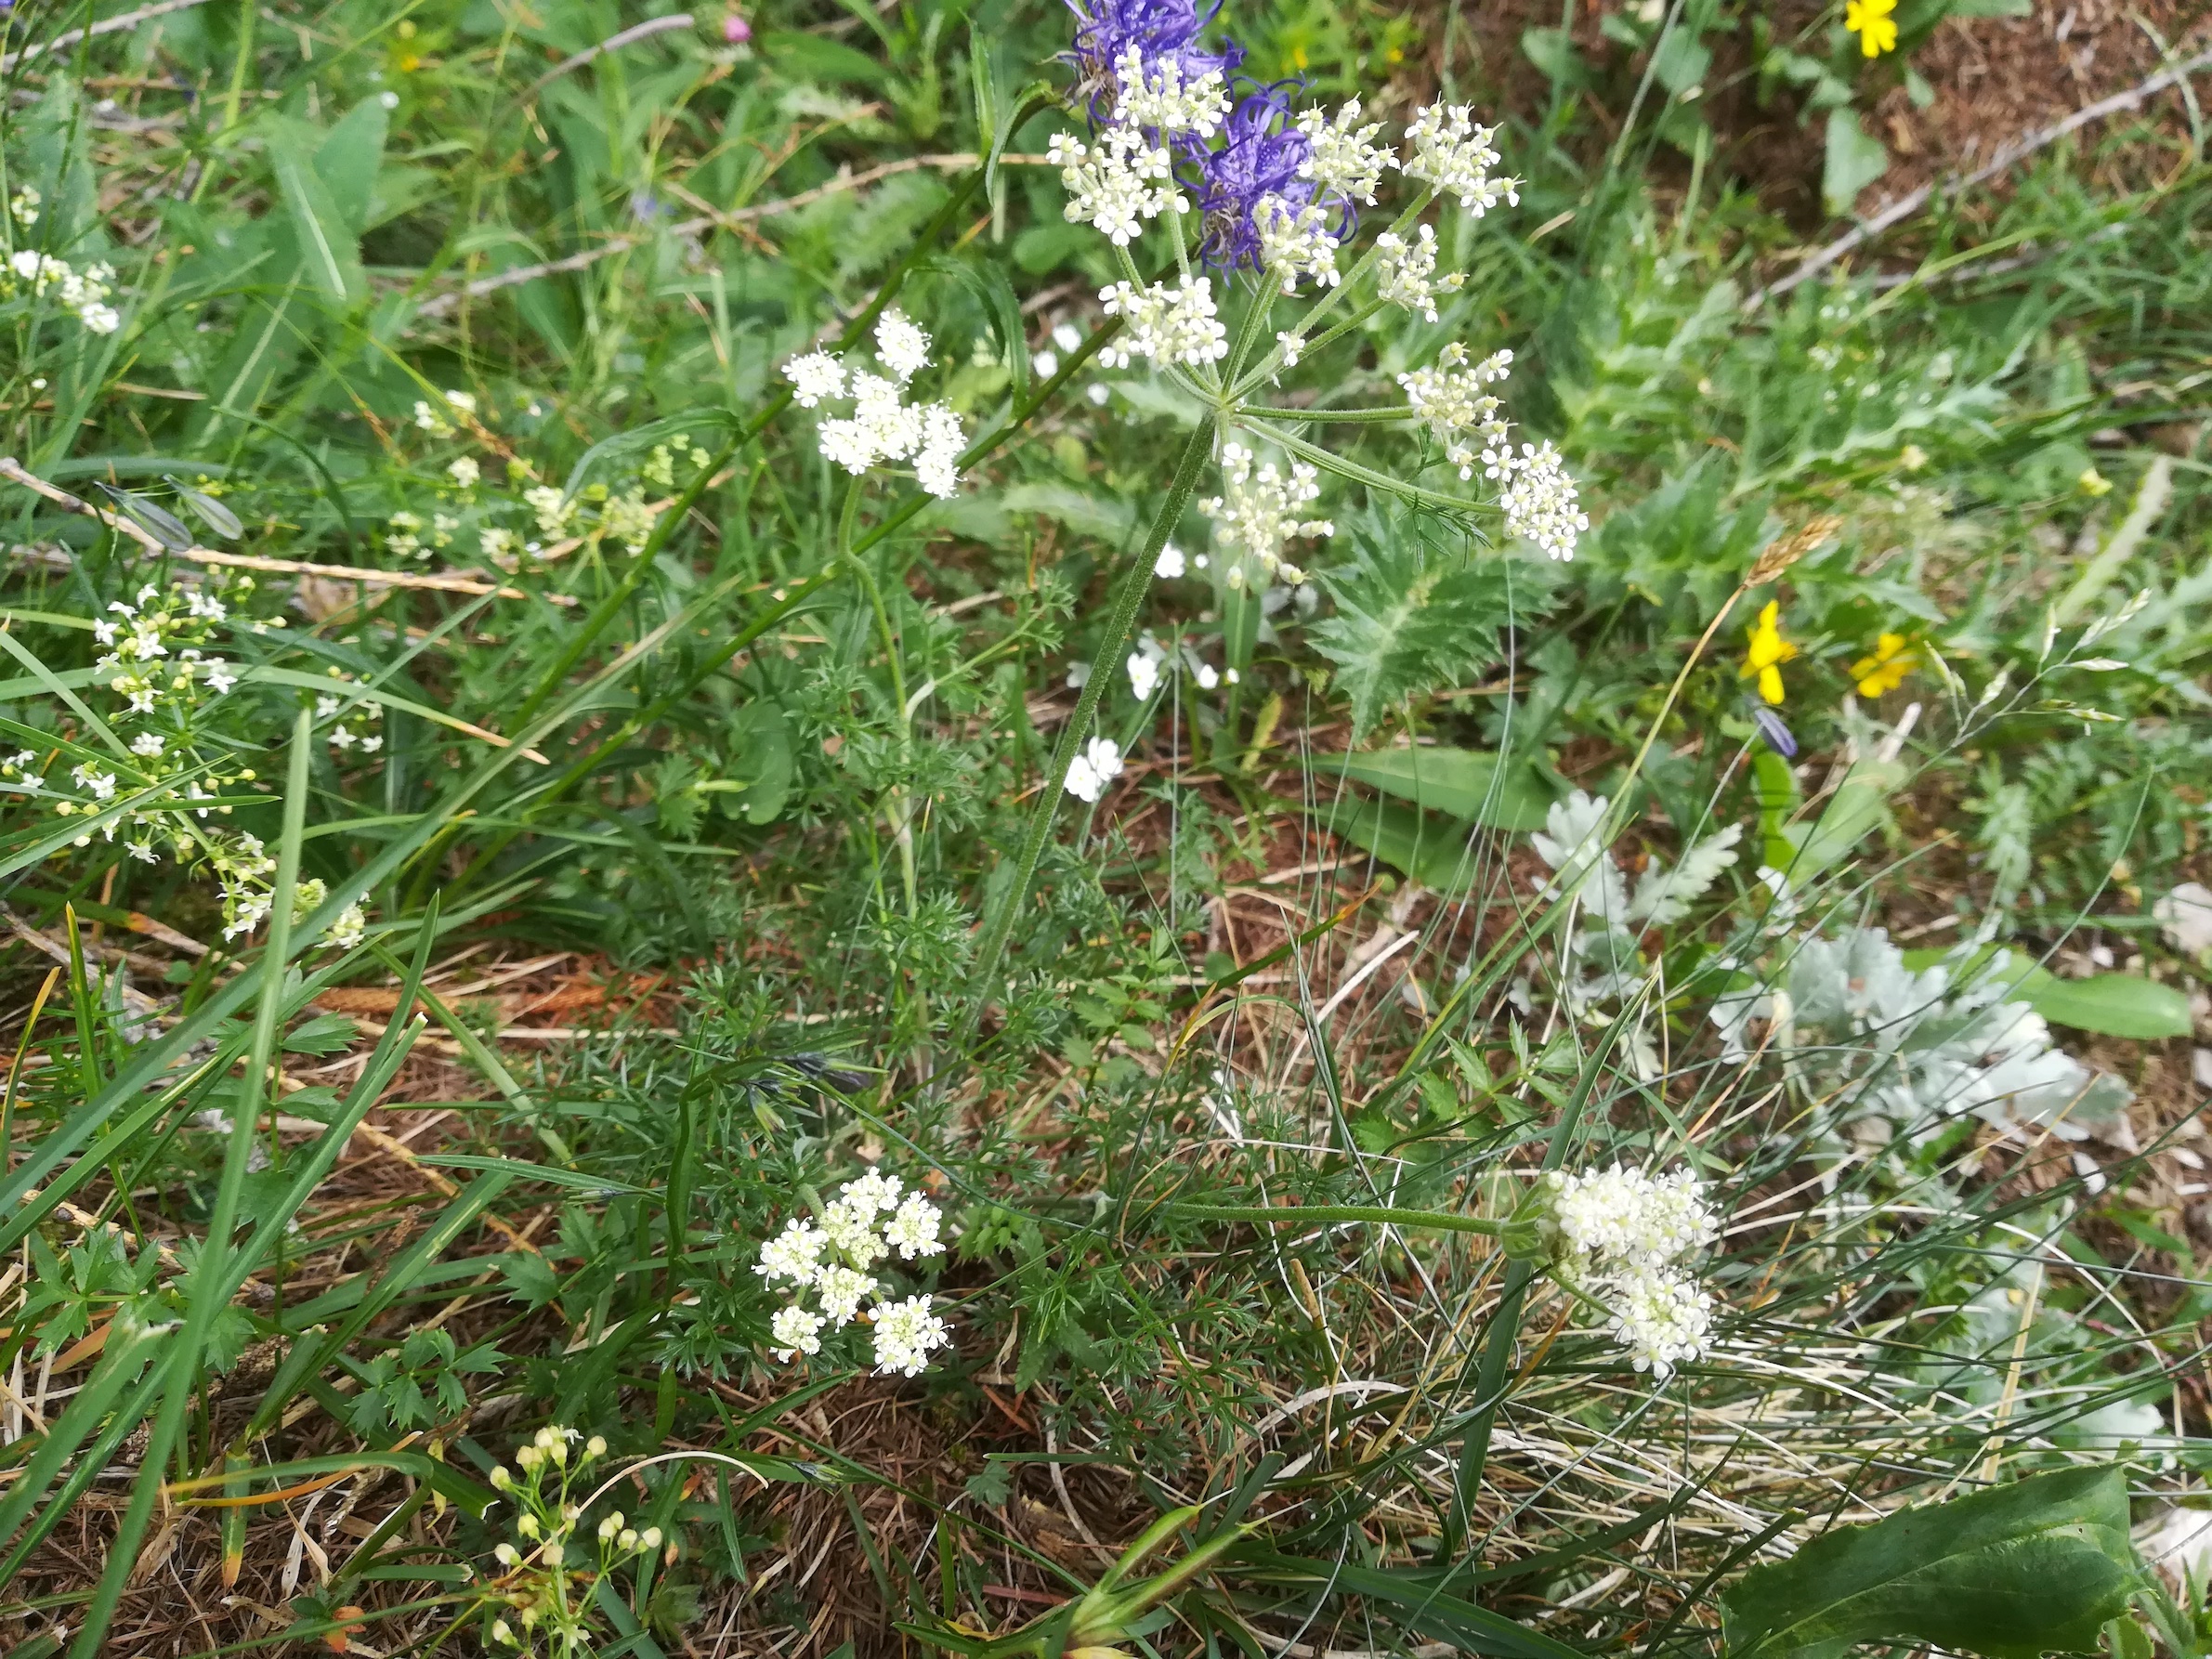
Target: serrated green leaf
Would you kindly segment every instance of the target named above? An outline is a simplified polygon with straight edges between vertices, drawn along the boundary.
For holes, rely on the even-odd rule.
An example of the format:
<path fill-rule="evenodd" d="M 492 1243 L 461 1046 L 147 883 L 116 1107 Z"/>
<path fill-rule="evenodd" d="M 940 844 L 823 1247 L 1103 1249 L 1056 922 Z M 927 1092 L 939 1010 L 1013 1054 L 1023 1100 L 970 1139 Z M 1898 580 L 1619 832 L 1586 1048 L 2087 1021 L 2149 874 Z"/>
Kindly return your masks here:
<path fill-rule="evenodd" d="M 1527 764 L 1504 762 L 1496 753 L 1453 748 L 1423 747 L 1315 756 L 1314 764 L 1461 822 L 1523 831 L 1542 829 L 1553 796 Z"/>
<path fill-rule="evenodd" d="M 2139 1575 L 2130 1540 L 2126 1481 L 2117 1468 L 2066 1470 L 1945 1502 L 1907 1509 L 1871 1525 L 1837 1529 L 1805 1546 L 1788 1561 L 1756 1567 L 1722 1595 L 1723 1628 L 1729 1659 L 1836 1659 L 1861 1643 L 1928 1644 L 1996 1659 L 2035 1659 L 2044 1652 L 2093 1652 L 2102 1626 L 2125 1608 Z"/>
<path fill-rule="evenodd" d="M 1337 682 L 1351 701 L 1355 737 L 1368 731 L 1389 711 L 1414 698 L 1473 676 L 1497 660 L 1499 634 L 1509 622 L 1540 613 L 1549 589 L 1538 567 L 1499 557 L 1471 558 L 1464 551 L 1427 547 L 1409 516 L 1380 520 L 1352 538 L 1352 561 L 1319 573 L 1318 580 L 1335 604 L 1335 613 L 1313 623 L 1307 633 L 1315 649 L 1337 665 Z"/>

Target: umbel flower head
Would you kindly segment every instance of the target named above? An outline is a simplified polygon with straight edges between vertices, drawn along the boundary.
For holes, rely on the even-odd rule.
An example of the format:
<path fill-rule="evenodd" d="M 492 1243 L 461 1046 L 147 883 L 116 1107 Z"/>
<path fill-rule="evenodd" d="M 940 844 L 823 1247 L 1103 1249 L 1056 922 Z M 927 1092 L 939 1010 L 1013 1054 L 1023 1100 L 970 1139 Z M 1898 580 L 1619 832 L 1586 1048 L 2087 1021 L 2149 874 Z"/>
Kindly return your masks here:
<path fill-rule="evenodd" d="M 1689 1271 L 1688 1261 L 1708 1249 L 1719 1234 L 1719 1224 L 1694 1174 L 1682 1169 L 1657 1177 L 1616 1164 L 1610 1169 L 1547 1174 L 1535 1200 L 1538 1226 L 1561 1272 L 1603 1308 L 1611 1333 L 1637 1369 L 1663 1379 L 1677 1366 L 1703 1352 L 1712 1322 L 1712 1300 Z"/>
<path fill-rule="evenodd" d="M 789 359 L 781 371 L 793 388 L 793 398 L 803 409 L 850 398 L 855 407 L 852 416 L 822 421 L 818 439 L 821 454 L 857 477 L 886 462 L 909 461 L 924 490 L 942 499 L 958 494 L 959 460 L 967 440 L 959 415 L 944 403 L 915 405 L 903 401 L 909 381 L 931 361 L 931 336 L 894 307 L 880 317 L 875 333 L 878 361 L 888 376 L 850 369 L 834 354 L 819 350 Z"/>
<path fill-rule="evenodd" d="M 818 1222 L 796 1218 L 762 1245 L 755 1271 L 770 1287 L 789 1282 L 794 1298 L 771 1316 L 770 1334 L 779 1357 L 786 1361 L 820 1352 L 824 1335 L 865 1319 L 873 1325 L 877 1370 L 914 1377 L 926 1367 L 929 1352 L 951 1341 L 944 1320 L 931 1313 L 928 1295 L 885 1301 L 885 1283 L 870 1269 L 894 1257 L 908 1262 L 943 1253 L 941 1211 L 921 1193 L 904 1191 L 899 1178 L 872 1170 L 845 1185 L 825 1208 Z M 811 1291 L 819 1307 L 808 1307 L 802 1298 Z"/>

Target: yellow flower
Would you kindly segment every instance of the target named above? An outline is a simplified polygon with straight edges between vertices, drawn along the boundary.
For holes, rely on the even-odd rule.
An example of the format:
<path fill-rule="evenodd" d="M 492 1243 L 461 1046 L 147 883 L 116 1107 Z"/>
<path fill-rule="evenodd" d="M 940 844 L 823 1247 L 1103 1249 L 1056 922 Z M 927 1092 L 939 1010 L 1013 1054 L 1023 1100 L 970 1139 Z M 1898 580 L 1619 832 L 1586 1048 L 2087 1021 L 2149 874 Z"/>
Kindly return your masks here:
<path fill-rule="evenodd" d="M 2113 488 L 2112 482 L 2099 472 L 2095 467 L 2091 466 L 2084 470 L 2078 477 L 2077 483 L 2080 490 L 2093 498 L 2101 497 L 2110 492 Z"/>
<path fill-rule="evenodd" d="M 1883 632 L 1878 637 L 1873 653 L 1852 665 L 1850 671 L 1862 696 L 1875 698 L 1896 688 L 1918 665 L 1918 653 L 1909 648 L 1905 636 Z"/>
<path fill-rule="evenodd" d="M 1784 701 L 1785 690 L 1779 665 L 1797 657 L 1797 648 L 1781 637 L 1778 625 L 1779 601 L 1771 601 L 1762 608 L 1757 624 L 1747 631 L 1748 648 L 1738 679 L 1757 678 L 1760 692 L 1766 703 L 1778 705 Z"/>
<path fill-rule="evenodd" d="M 1862 51 L 1865 58 L 1871 59 L 1896 48 L 1898 37 L 1897 26 L 1891 15 L 1895 9 L 1896 0 L 1848 0 L 1844 23 L 1848 30 L 1860 35 Z"/>
<path fill-rule="evenodd" d="M 1928 464 L 1929 456 L 1923 449 L 1916 444 L 1907 443 L 1900 452 L 1898 463 L 1902 469 L 1911 473 L 1919 470 Z"/>

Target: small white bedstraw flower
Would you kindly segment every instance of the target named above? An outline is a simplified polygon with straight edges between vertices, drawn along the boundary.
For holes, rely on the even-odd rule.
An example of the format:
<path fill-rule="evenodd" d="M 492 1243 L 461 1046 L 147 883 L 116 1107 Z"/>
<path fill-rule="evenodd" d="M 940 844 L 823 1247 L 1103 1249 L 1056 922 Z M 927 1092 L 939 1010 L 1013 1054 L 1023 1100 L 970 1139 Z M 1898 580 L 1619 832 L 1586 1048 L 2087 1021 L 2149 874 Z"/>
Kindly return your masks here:
<path fill-rule="evenodd" d="M 449 464 L 447 471 L 454 485 L 461 490 L 473 490 L 479 481 L 481 475 L 479 464 L 472 457 L 463 456 L 456 459 Z"/>
<path fill-rule="evenodd" d="M 1125 325 L 1116 343 L 1101 350 L 1100 360 L 1109 366 L 1127 367 L 1138 356 L 1158 362 L 1197 367 L 1224 359 L 1229 349 L 1226 329 L 1218 319 L 1210 278 L 1184 275 L 1175 287 L 1162 282 L 1142 291 L 1124 281 L 1101 291 L 1102 307 L 1107 315 L 1124 317 Z"/>
<path fill-rule="evenodd" d="M 1186 572 L 1185 555 L 1171 542 L 1164 544 L 1155 562 L 1154 572 L 1156 577 L 1164 580 L 1181 579 Z"/>
<path fill-rule="evenodd" d="M 1066 791 L 1087 803 L 1096 803 L 1112 779 L 1120 775 L 1123 765 L 1121 751 L 1114 739 L 1094 737 L 1072 761 L 1065 781 Z"/>
<path fill-rule="evenodd" d="M 145 758 L 153 758 L 161 755 L 165 746 L 165 739 L 158 733 L 145 732 L 135 738 L 130 746 L 131 752 Z"/>
<path fill-rule="evenodd" d="M 1095 150 L 1066 133 L 1054 135 L 1048 150 L 1048 162 L 1060 169 L 1063 184 L 1070 198 L 1063 212 L 1068 222 L 1093 224 L 1117 246 L 1125 246 L 1142 232 L 1144 221 L 1166 211 L 1186 213 L 1190 204 L 1172 181 L 1171 154 L 1132 127 L 1115 125 L 1101 134 Z"/>
<path fill-rule="evenodd" d="M 1434 104 L 1422 109 L 1406 134 L 1411 153 L 1400 165 L 1409 177 L 1433 185 L 1439 190 L 1456 195 L 1466 209 L 1478 218 L 1503 201 L 1517 205 L 1518 178 L 1493 178 L 1490 172 L 1501 159 L 1492 143 L 1497 129 L 1472 125 L 1472 106 Z"/>
<path fill-rule="evenodd" d="M 902 385 L 928 363 L 931 346 L 930 336 L 896 307 L 886 309 L 878 321 L 875 332 L 879 358 Z"/>
<path fill-rule="evenodd" d="M 1389 148 L 1373 143 L 1381 124 L 1358 125 L 1363 108 L 1356 97 L 1339 109 L 1333 120 L 1319 110 L 1304 111 L 1297 120 L 1298 130 L 1308 141 L 1309 156 L 1300 166 L 1299 176 L 1346 198 L 1372 205 L 1382 171 L 1396 163 Z"/>
<path fill-rule="evenodd" d="M 932 1350 L 950 1343 L 946 1322 L 931 1313 L 932 1297 L 919 1296 L 898 1302 L 880 1305 L 875 1313 L 874 1356 L 879 1373 L 897 1373 L 909 1377 L 918 1376 L 927 1365 Z"/>
<path fill-rule="evenodd" d="M 793 398 L 800 407 L 811 409 L 823 399 L 841 398 L 845 392 L 845 372 L 839 359 L 827 351 L 818 351 L 787 360 L 782 369 L 783 375 L 794 387 Z"/>
<path fill-rule="evenodd" d="M 1436 261 L 1435 235 L 1432 227 L 1422 224 L 1415 240 L 1410 243 L 1389 231 L 1381 233 L 1376 240 L 1379 298 L 1415 312 L 1433 323 L 1439 320 L 1434 298 L 1439 294 L 1456 293 L 1464 283 L 1464 273 L 1454 272 L 1440 280 L 1433 279 Z"/>
<path fill-rule="evenodd" d="M 1165 135 L 1189 133 L 1209 139 L 1219 128 L 1231 108 L 1224 79 L 1220 71 L 1210 71 L 1186 85 L 1179 63 L 1166 58 L 1147 66 L 1139 46 L 1130 46 L 1115 66 L 1118 93 L 1114 115 L 1117 123 Z"/>

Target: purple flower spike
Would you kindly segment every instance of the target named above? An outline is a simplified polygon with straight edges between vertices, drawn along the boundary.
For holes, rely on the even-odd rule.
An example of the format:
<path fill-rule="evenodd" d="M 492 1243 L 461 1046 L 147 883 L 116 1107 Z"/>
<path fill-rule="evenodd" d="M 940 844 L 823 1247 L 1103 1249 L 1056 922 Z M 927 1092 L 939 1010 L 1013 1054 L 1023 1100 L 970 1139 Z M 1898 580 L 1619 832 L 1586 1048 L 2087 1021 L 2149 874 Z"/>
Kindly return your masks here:
<path fill-rule="evenodd" d="M 1132 45 L 1149 66 L 1170 60 L 1178 66 L 1186 83 L 1216 70 L 1226 75 L 1241 62 L 1245 52 L 1235 41 L 1225 41 L 1219 51 L 1207 50 L 1198 40 L 1218 13 L 1221 0 L 1201 11 L 1196 0 L 1066 0 L 1077 21 L 1073 59 L 1078 73 L 1077 96 L 1085 98 L 1095 121 L 1117 89 L 1115 66 Z"/>
<path fill-rule="evenodd" d="M 1224 123 L 1218 149 L 1198 150 L 1192 157 L 1199 172 L 1198 204 L 1204 225 L 1201 251 L 1207 262 L 1220 269 L 1261 266 L 1261 242 L 1254 211 L 1271 195 L 1294 211 L 1312 202 L 1315 187 L 1298 174 L 1310 153 L 1309 142 L 1294 126 L 1289 97 L 1296 82 L 1257 87 L 1237 103 Z"/>
<path fill-rule="evenodd" d="M 1793 758 L 1799 753 L 1799 747 L 1793 734 L 1778 714 L 1765 705 L 1752 705 L 1750 711 L 1753 723 L 1769 748 L 1785 758 Z"/>

